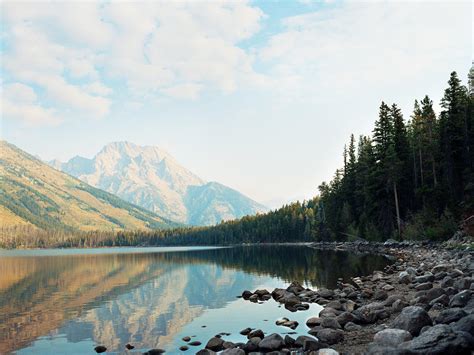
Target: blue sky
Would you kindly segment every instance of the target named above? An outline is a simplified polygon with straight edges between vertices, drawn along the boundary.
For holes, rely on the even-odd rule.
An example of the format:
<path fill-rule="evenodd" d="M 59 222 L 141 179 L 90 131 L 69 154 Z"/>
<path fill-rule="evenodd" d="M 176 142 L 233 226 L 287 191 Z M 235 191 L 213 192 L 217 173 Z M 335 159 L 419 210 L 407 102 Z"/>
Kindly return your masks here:
<path fill-rule="evenodd" d="M 290 200 L 314 196 L 321 181 L 329 179 L 341 163 L 342 148 L 351 133 L 366 134 L 370 132 L 381 100 L 398 103 L 408 119 L 414 100 L 428 94 L 438 103 L 450 72 L 456 70 L 464 80 L 473 59 L 472 2 L 350 2 L 309 1 L 241 1 L 125 3 L 111 2 L 66 2 L 52 3 L 2 2 L 1 56 L 2 138 L 46 159 L 66 160 L 75 155 L 92 156 L 108 142 L 126 140 L 143 145 L 157 145 L 166 149 L 185 166 L 205 179 L 219 181 L 273 207 Z"/>

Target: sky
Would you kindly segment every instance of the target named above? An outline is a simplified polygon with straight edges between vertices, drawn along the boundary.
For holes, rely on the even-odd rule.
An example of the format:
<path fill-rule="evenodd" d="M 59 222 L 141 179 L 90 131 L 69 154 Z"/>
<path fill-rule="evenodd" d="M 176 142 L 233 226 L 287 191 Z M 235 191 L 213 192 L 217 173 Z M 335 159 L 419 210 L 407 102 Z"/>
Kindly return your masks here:
<path fill-rule="evenodd" d="M 400 105 L 407 120 L 410 116 L 414 100 L 428 94 L 439 109 L 439 102 L 451 72 L 456 70 L 465 83 L 473 56 L 473 6 L 471 2 L 383 1 L 360 2 L 332 1 L 263 1 L 63 2 L 15 2 L 6 0 L 1 3 L 0 57 L 1 61 L 1 137 L 25 150 L 46 160 L 57 159 L 65 161 L 76 155 L 93 157 L 105 144 L 116 141 L 128 141 L 141 145 L 155 145 L 167 150 L 183 165 L 204 179 L 225 184 L 272 208 L 290 201 L 315 196 L 321 182 L 329 180 L 342 164 L 342 150 L 351 135 L 370 134 L 382 100 Z"/>

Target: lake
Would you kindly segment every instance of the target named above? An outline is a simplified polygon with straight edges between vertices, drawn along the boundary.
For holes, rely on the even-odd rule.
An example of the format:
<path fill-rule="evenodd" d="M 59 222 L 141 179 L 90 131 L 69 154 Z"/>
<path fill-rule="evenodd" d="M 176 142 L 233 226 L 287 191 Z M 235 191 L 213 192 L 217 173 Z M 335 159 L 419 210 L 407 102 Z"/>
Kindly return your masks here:
<path fill-rule="evenodd" d="M 223 339 L 235 342 L 245 341 L 239 331 L 247 327 L 260 328 L 266 333 L 275 332 L 284 334 L 292 330 L 275 324 L 276 320 L 284 316 L 301 324 L 295 331 L 299 334 L 307 334 L 306 318 L 317 316 L 322 307 L 313 303 L 308 311 L 292 313 L 272 300 L 261 304 L 248 302 L 236 297 L 247 289 L 267 288 L 271 292 L 273 288 L 286 286 L 292 281 L 298 281 L 312 288 L 335 287 L 339 277 L 348 280 L 351 276 L 367 274 L 388 264 L 388 260 L 381 256 L 358 255 L 342 252 L 318 251 L 307 246 L 287 245 L 263 245 L 225 248 L 180 247 L 168 248 L 131 248 L 0 251 L 0 353 L 35 354 L 93 354 L 95 345 L 105 345 L 110 353 L 130 353 L 124 349 L 127 343 L 134 345 L 137 353 L 153 348 L 164 348 L 169 353 L 179 353 L 178 347 L 185 345 L 181 337 L 190 336 L 204 344 L 200 347 L 192 348 L 185 353 L 194 353 L 205 345 L 208 339 L 221 332 L 231 333 Z"/>

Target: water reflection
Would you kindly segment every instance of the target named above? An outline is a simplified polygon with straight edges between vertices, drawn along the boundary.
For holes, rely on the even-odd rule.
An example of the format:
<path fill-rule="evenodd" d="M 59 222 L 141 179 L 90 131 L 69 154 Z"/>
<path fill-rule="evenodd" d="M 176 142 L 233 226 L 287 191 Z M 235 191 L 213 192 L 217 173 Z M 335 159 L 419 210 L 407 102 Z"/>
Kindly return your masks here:
<path fill-rule="evenodd" d="M 106 344 L 109 350 L 120 352 L 129 341 L 141 349 L 163 347 L 172 351 L 178 347 L 182 335 L 197 335 L 203 343 L 211 336 L 221 331 L 235 332 L 244 326 L 256 326 L 266 318 L 270 318 L 267 328 L 273 327 L 274 318 L 286 314 L 286 310 L 278 308 L 274 302 L 263 305 L 251 305 L 235 298 L 244 289 L 253 289 L 260 286 L 273 287 L 295 280 L 314 286 L 334 286 L 338 278 L 359 274 L 384 267 L 386 261 L 380 257 L 350 255 L 346 253 L 320 252 L 307 247 L 287 246 L 244 247 L 166 252 L 148 249 L 146 253 L 127 253 L 95 255 L 88 254 L 56 256 L 24 256 L 6 257 L 4 252 L 0 262 L 0 353 L 7 353 L 19 349 L 39 353 L 82 353 L 90 351 L 93 344 Z M 291 318 L 309 316 L 303 312 L 298 314 L 291 314 Z M 201 328 L 202 322 L 208 323 L 206 328 Z M 258 319 L 248 313 L 260 315 Z"/>

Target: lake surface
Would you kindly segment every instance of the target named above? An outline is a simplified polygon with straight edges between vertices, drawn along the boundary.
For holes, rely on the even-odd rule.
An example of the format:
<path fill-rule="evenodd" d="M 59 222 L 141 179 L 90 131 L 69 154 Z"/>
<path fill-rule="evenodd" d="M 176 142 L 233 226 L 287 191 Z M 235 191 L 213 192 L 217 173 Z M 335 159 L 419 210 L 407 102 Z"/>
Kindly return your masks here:
<path fill-rule="evenodd" d="M 374 270 L 381 270 L 389 261 L 380 256 L 357 255 L 341 252 L 318 251 L 306 246 L 274 246 L 242 246 L 230 248 L 133 248 L 0 251 L 0 353 L 35 354 L 94 354 L 93 347 L 105 344 L 109 353 L 124 354 L 127 342 L 137 347 L 132 352 L 138 353 L 153 348 L 164 348 L 169 353 L 180 353 L 178 348 L 185 343 L 180 339 L 188 335 L 203 343 L 202 347 L 192 348 L 185 353 L 192 354 L 204 346 L 208 339 L 221 332 L 232 333 L 223 339 L 235 342 L 245 341 L 239 331 L 245 327 L 260 328 L 265 332 L 288 333 L 291 329 L 275 325 L 276 320 L 284 316 L 301 324 L 296 330 L 299 335 L 308 332 L 305 322 L 309 317 L 318 315 L 322 307 L 313 303 L 309 311 L 292 313 L 272 300 L 258 305 L 236 297 L 246 289 L 267 288 L 270 292 L 276 287 L 284 287 L 294 280 L 313 288 L 335 287 L 338 277 L 348 280 L 351 276 L 366 274 Z"/>

